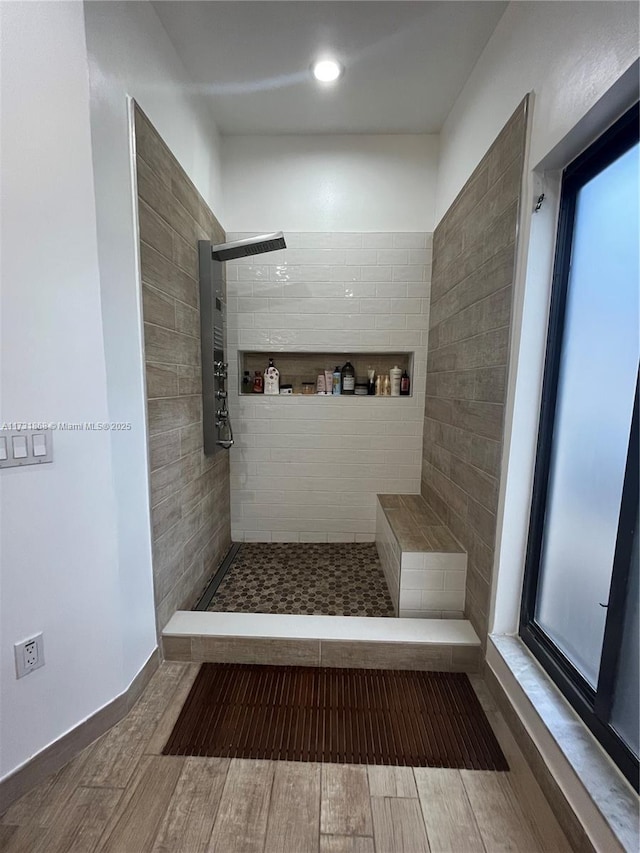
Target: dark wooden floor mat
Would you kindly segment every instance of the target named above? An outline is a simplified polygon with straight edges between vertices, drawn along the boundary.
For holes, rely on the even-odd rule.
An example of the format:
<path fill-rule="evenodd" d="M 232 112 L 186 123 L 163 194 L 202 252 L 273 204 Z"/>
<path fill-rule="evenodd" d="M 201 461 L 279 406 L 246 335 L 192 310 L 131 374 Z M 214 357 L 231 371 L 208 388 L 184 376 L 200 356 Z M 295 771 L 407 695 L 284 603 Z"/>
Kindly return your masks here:
<path fill-rule="evenodd" d="M 423 766 L 507 771 L 508 766 L 466 674 L 454 673 L 244 665 L 204 663 L 199 673 L 162 754 L 169 755 L 212 756 L 297 761 Z"/>

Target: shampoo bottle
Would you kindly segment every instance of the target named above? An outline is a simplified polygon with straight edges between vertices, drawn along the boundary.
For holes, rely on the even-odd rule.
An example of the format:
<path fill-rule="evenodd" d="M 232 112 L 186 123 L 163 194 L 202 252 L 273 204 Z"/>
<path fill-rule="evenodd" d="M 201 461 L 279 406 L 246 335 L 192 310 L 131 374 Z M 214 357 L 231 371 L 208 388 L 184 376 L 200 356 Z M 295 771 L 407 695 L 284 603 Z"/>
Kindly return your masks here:
<path fill-rule="evenodd" d="M 401 378 L 400 393 L 401 396 L 410 396 L 410 378 L 406 369 L 403 373 Z"/>
<path fill-rule="evenodd" d="M 400 396 L 402 371 L 396 364 L 390 371 L 390 396 Z"/>
<path fill-rule="evenodd" d="M 332 375 L 332 395 L 341 395 L 341 382 L 342 380 L 340 367 L 337 365 Z"/>

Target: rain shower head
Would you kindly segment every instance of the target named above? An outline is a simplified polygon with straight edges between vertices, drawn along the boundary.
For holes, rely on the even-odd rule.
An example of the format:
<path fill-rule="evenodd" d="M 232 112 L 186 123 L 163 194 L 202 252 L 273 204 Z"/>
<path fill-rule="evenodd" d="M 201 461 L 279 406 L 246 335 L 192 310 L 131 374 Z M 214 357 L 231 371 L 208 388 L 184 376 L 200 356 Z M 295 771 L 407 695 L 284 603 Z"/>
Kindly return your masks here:
<path fill-rule="evenodd" d="M 278 250 L 286 247 L 284 236 L 282 232 L 276 232 L 212 246 L 212 259 L 220 261 L 227 261 L 241 257 L 245 257 Z"/>

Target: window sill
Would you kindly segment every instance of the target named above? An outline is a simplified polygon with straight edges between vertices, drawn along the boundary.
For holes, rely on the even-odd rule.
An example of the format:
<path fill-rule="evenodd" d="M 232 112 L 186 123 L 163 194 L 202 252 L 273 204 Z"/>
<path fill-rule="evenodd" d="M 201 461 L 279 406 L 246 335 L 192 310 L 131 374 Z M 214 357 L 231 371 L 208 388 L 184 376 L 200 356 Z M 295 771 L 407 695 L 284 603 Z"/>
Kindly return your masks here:
<path fill-rule="evenodd" d="M 572 797 L 561 779 L 555 778 L 572 806 L 586 794 L 605 824 L 625 850 L 638 850 L 640 846 L 638 827 L 638 799 L 634 791 L 520 640 L 514 636 L 491 635 L 487 652 L 487 662 L 505 690 L 540 752 L 547 759 L 541 740 L 535 733 L 542 728 L 544 737 L 551 740 L 572 771 L 576 781 L 582 789 L 582 796 Z M 523 703 L 515 701 L 516 697 L 507 688 L 499 672 L 505 668 L 520 689 L 527 713 L 523 718 Z M 547 762 L 552 771 L 552 762 Z"/>

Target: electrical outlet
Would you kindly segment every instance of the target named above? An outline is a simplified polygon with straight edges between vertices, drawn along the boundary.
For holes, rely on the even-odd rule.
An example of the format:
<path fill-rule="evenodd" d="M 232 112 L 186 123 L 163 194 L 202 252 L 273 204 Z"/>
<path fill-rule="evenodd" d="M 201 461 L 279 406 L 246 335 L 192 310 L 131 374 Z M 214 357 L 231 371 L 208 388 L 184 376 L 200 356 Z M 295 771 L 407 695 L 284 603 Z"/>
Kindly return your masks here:
<path fill-rule="evenodd" d="M 35 636 L 14 645 L 16 672 L 17 678 L 21 678 L 35 670 L 43 666 L 45 662 L 44 655 L 43 634 L 41 633 Z"/>

